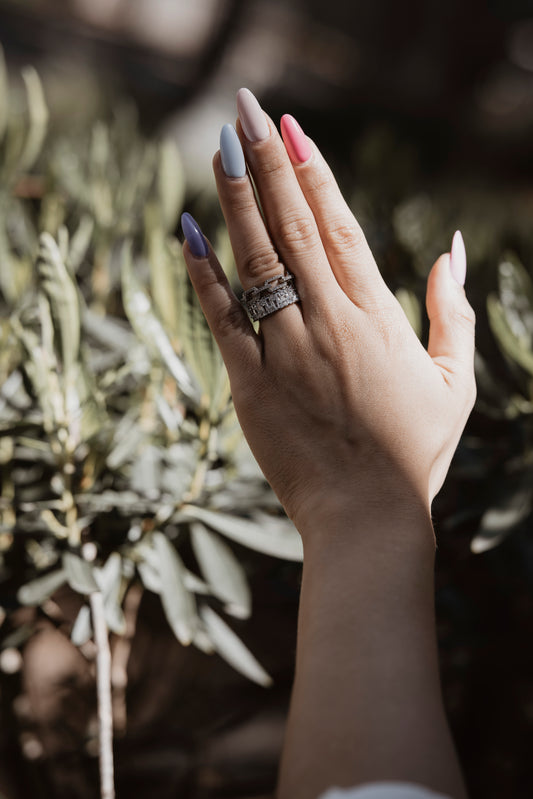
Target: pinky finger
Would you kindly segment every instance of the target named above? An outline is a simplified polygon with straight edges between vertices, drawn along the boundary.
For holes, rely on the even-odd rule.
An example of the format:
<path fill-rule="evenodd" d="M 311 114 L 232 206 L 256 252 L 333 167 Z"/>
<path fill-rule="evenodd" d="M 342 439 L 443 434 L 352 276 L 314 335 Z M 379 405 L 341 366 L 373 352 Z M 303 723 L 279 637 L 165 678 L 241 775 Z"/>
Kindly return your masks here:
<path fill-rule="evenodd" d="M 260 343 L 244 309 L 235 295 L 215 254 L 194 218 L 189 213 L 184 213 L 181 220 L 185 241 L 183 251 L 190 278 L 199 300 L 209 326 L 220 350 L 231 379 L 237 378 L 240 373 L 249 374 L 249 370 L 261 362 Z"/>

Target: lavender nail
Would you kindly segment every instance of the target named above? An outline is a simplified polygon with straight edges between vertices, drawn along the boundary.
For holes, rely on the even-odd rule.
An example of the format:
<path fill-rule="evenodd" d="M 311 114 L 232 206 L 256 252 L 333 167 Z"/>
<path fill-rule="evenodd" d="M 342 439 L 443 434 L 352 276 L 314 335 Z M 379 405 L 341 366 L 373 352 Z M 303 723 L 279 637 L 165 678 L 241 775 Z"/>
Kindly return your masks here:
<path fill-rule="evenodd" d="M 184 212 L 181 217 L 181 223 L 182 229 L 189 246 L 191 253 L 198 258 L 205 258 L 209 252 L 209 248 L 206 240 L 198 224 L 190 213 Z"/>

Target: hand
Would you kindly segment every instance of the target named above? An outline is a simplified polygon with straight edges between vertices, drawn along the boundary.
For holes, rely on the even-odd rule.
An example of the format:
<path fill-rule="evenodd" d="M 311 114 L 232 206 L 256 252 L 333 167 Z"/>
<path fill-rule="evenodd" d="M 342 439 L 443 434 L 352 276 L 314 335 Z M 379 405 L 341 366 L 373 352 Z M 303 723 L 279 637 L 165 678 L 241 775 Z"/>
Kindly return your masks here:
<path fill-rule="evenodd" d="M 323 157 L 290 116 L 282 119 L 284 142 L 248 90 L 240 90 L 238 98 L 240 118 L 238 134 L 250 172 L 256 185 L 263 213 L 259 209 L 235 131 L 228 126 L 223 130 L 221 151 L 213 158 L 216 182 L 242 285 L 245 290 L 287 270 L 293 274 L 301 300 L 263 319 L 257 334 L 230 288 L 215 255 L 189 217 L 184 226 L 190 243 L 184 249 L 190 275 L 213 333 L 219 345 L 229 373 L 235 407 L 244 432 L 263 472 L 301 533 L 340 504 L 355 509 L 369 502 L 386 502 L 391 495 L 416 497 L 427 509 L 442 484 L 474 400 L 474 315 L 463 290 L 466 259 L 460 234 L 456 234 L 451 254 L 442 255 L 433 267 L 427 285 L 427 307 L 430 323 L 428 351 L 421 345 L 400 306 L 382 278 L 359 225 L 348 208 Z"/>

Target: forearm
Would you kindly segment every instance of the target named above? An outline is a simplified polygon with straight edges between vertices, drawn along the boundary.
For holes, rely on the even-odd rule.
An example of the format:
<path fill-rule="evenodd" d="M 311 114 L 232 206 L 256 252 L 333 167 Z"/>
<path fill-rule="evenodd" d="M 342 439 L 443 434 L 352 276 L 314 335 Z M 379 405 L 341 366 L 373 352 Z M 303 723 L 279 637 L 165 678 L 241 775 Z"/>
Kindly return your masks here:
<path fill-rule="evenodd" d="M 419 783 L 459 799 L 466 796 L 441 699 L 435 629 L 433 588 L 434 538 L 428 512 L 408 512 L 385 505 L 381 511 L 375 506 L 366 513 L 362 508 L 348 509 L 327 527 L 317 517 L 315 530 L 304 530 L 305 556 L 299 615 L 296 672 L 280 775 L 278 799 L 313 799 L 330 786 L 349 786 L 386 779 Z"/>

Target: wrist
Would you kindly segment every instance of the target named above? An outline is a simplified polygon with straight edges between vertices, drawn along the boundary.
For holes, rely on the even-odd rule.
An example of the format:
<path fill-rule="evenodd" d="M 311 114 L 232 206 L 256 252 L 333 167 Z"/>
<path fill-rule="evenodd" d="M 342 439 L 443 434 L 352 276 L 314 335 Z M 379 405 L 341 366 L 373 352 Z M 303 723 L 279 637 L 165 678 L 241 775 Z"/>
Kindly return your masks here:
<path fill-rule="evenodd" d="M 414 490 L 413 485 L 366 475 L 362 478 L 339 484 L 333 489 L 312 493 L 301 506 L 293 520 L 302 537 L 306 558 L 318 551 L 323 558 L 325 552 L 348 546 L 381 552 L 389 550 L 399 555 L 403 552 L 417 553 L 429 557 L 433 562 L 435 551 L 435 537 L 431 520 L 430 502 Z"/>

